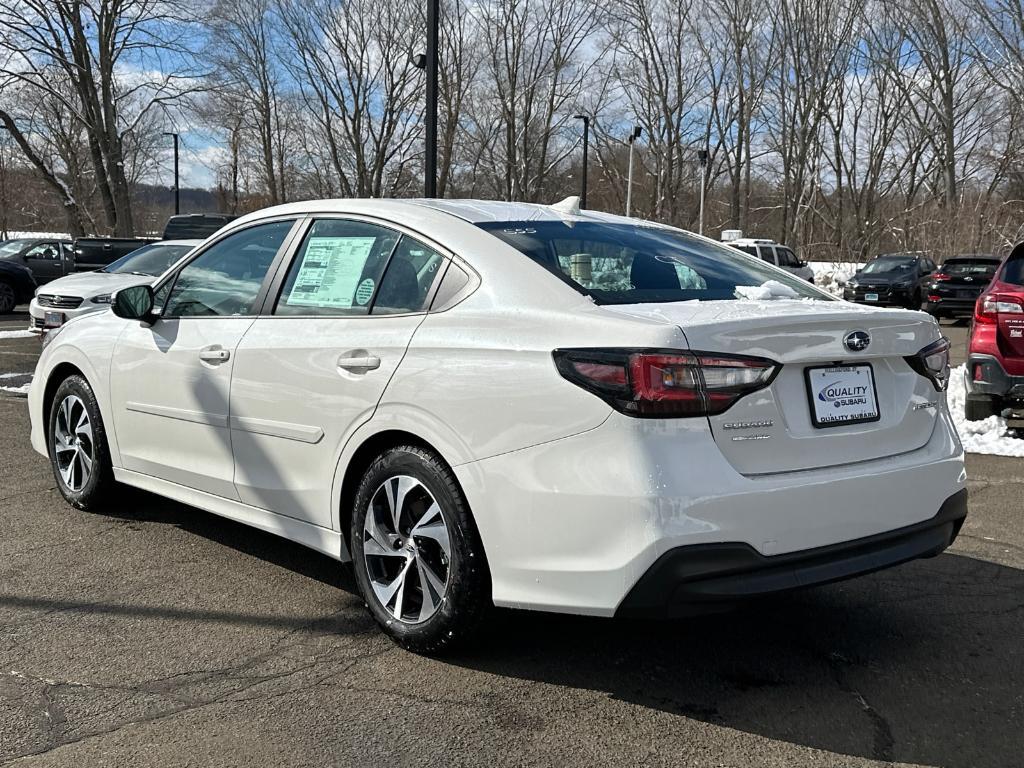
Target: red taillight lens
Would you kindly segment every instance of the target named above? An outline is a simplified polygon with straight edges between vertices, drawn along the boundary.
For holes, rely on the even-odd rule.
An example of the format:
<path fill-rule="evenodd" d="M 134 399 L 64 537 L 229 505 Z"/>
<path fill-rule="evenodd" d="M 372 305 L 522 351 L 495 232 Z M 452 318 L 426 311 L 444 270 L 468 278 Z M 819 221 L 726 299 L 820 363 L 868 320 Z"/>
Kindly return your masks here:
<path fill-rule="evenodd" d="M 999 314 L 1024 314 L 1024 306 L 1017 298 L 1010 296 L 1002 296 L 998 294 L 988 294 L 980 296 L 977 301 L 975 311 L 975 322 L 987 324 L 997 323 Z"/>
<path fill-rule="evenodd" d="M 952 279 L 950 275 L 941 272 L 933 275 L 932 277 L 933 281 L 939 282 L 944 281 L 948 281 Z"/>
<path fill-rule="evenodd" d="M 780 367 L 772 361 L 760 358 L 700 353 L 629 350 L 576 350 L 555 350 L 553 359 L 563 377 L 603 398 L 621 412 L 636 416 L 658 417 L 715 415 L 724 412 L 740 398 L 769 385 Z"/>
<path fill-rule="evenodd" d="M 929 302 L 937 303 L 942 301 L 942 297 L 934 294 L 929 294 L 927 298 Z"/>

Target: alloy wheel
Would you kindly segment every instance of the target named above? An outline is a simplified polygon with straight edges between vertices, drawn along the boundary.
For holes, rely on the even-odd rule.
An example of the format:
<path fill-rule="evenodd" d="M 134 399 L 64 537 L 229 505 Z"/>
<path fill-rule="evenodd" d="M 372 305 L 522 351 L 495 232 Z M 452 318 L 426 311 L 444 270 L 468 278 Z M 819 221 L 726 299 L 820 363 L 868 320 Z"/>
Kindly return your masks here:
<path fill-rule="evenodd" d="M 377 488 L 371 499 L 364 523 L 363 538 L 363 557 L 370 583 L 378 602 L 391 617 L 407 624 L 420 624 L 435 614 L 445 600 L 448 588 L 451 545 L 444 512 L 428 489 L 415 477 L 400 475 L 389 478 Z"/>
<path fill-rule="evenodd" d="M 77 493 L 85 487 L 91 477 L 95 460 L 95 447 L 92 426 L 85 404 L 81 398 L 75 395 L 69 395 L 60 403 L 54 425 L 54 441 L 56 462 L 61 478 L 70 491 Z"/>

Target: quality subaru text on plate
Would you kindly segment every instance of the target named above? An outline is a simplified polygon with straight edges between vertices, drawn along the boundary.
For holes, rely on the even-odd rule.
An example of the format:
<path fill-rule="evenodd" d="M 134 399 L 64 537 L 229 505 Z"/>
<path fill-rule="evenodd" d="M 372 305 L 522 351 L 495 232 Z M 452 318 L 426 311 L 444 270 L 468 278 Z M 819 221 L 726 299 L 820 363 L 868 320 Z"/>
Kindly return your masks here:
<path fill-rule="evenodd" d="M 941 552 L 953 542 L 967 513 L 963 454 L 947 409 L 948 343 L 924 313 L 850 305 L 742 252 L 667 226 L 579 209 L 572 198 L 554 206 L 477 201 L 324 200 L 277 206 L 235 220 L 152 283 L 120 290 L 110 310 L 71 320 L 47 336 L 29 397 L 34 449 L 50 457 L 59 490 L 77 508 L 99 510 L 118 483 L 136 486 L 297 541 L 351 565 L 370 612 L 390 637 L 416 652 L 439 652 L 470 638 L 490 605 L 606 616 L 684 615 L 746 598 L 850 577 Z"/>

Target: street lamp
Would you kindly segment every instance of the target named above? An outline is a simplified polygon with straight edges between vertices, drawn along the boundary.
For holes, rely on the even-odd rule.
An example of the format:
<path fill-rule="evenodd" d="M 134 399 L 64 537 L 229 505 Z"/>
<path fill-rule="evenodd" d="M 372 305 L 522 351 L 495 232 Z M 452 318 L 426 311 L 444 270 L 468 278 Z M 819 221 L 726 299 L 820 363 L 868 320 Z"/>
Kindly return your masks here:
<path fill-rule="evenodd" d="M 583 159 L 581 185 L 580 208 L 584 210 L 587 206 L 587 185 L 589 132 L 590 116 L 580 114 L 574 116 L 574 119 L 583 120 Z"/>
<path fill-rule="evenodd" d="M 410 62 L 414 67 L 425 70 L 426 77 L 424 187 L 424 197 L 429 198 L 437 197 L 437 151 L 438 95 L 438 63 L 440 0 L 427 0 L 427 48 L 425 54 L 417 54 L 411 57 Z"/>
<path fill-rule="evenodd" d="M 179 134 L 175 132 L 163 132 L 163 136 L 169 136 L 173 137 L 174 143 L 174 187 L 175 215 L 180 214 L 180 199 L 179 176 Z"/>
<path fill-rule="evenodd" d="M 707 172 L 707 167 L 709 155 L 708 150 L 699 150 L 697 154 L 699 163 L 701 167 L 701 182 L 699 212 L 699 228 L 698 233 L 703 236 L 704 218 L 705 196 Z"/>
<path fill-rule="evenodd" d="M 631 213 L 631 197 L 633 170 L 634 141 L 640 137 L 643 129 L 639 126 L 634 126 L 631 131 L 628 137 L 629 149 L 629 154 L 626 203 L 625 215 L 629 217 Z"/>

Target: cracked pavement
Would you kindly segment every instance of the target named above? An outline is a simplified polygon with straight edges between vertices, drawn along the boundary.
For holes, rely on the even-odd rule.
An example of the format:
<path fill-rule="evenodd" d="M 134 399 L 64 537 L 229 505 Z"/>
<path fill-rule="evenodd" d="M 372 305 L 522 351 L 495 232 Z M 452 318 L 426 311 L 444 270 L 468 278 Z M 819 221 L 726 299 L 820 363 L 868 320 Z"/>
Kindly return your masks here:
<path fill-rule="evenodd" d="M 0 394 L 0 766 L 167 765 L 279 765 L 844 766 L 899 764 L 976 767 L 1022 765 L 1024 742 L 1024 465 L 1021 459 L 969 456 L 970 516 L 950 552 L 867 577 L 758 603 L 733 613 L 669 623 L 624 622 L 497 611 L 475 653 L 442 660 L 417 657 L 399 650 L 375 631 L 343 566 L 297 545 L 146 493 L 129 491 L 102 514 L 81 513 L 61 502 L 46 461 L 30 451 L 25 400 Z M 0 371 L 30 373 L 38 341 L 0 340 Z M 964 329 L 944 327 L 960 350 Z"/>

